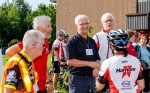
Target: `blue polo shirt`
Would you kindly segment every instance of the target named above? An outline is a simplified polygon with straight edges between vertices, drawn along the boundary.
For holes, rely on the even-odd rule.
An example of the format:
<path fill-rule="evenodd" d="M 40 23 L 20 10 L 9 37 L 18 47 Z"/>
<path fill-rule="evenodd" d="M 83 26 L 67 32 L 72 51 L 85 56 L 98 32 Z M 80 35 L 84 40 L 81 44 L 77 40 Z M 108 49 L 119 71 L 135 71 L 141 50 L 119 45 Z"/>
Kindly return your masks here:
<path fill-rule="evenodd" d="M 97 60 L 101 60 L 100 59 L 96 45 L 95 41 L 92 38 L 88 37 L 87 40 L 83 38 L 82 37 L 81 35 L 77 33 L 77 35 L 73 36 L 68 42 L 66 48 L 67 60 L 72 59 L 77 59 L 83 61 L 93 61 L 93 62 Z M 69 67 L 70 73 L 80 75 L 92 75 L 93 68 L 87 67 L 75 67 L 71 66 Z M 93 55 L 86 55 L 86 49 L 92 49 L 93 53 Z"/>

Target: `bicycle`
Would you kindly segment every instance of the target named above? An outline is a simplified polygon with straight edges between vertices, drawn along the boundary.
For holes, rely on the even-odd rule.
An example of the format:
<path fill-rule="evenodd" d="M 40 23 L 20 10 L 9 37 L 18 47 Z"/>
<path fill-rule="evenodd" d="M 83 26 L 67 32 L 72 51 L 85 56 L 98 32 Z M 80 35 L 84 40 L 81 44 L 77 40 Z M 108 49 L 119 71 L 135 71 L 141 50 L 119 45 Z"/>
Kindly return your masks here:
<path fill-rule="evenodd" d="M 65 66 L 60 66 L 60 72 L 58 80 L 59 86 L 58 92 L 59 90 L 59 93 L 62 88 L 64 88 L 67 92 L 69 90 L 68 85 L 69 72 L 67 68 L 69 67 Z M 48 70 L 51 80 L 52 79 L 54 75 L 53 68 L 53 66 L 50 66 Z"/>

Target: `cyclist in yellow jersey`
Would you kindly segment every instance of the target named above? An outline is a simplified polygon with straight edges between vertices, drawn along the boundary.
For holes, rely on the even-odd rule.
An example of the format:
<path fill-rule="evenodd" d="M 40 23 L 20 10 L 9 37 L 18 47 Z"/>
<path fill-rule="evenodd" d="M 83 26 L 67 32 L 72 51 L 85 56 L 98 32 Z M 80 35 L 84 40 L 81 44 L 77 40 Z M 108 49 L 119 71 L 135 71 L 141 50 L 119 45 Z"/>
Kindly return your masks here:
<path fill-rule="evenodd" d="M 44 40 L 45 38 L 44 34 L 36 30 L 30 30 L 25 33 L 23 40 L 23 48 L 21 52 L 17 54 L 10 58 L 6 64 L 5 65 L 3 71 L 1 84 L 1 88 L 0 93 L 34 93 L 38 91 L 39 89 L 37 83 L 38 79 L 38 75 L 32 68 L 32 61 L 36 59 L 38 57 L 42 55 L 43 50 L 45 46 Z"/>

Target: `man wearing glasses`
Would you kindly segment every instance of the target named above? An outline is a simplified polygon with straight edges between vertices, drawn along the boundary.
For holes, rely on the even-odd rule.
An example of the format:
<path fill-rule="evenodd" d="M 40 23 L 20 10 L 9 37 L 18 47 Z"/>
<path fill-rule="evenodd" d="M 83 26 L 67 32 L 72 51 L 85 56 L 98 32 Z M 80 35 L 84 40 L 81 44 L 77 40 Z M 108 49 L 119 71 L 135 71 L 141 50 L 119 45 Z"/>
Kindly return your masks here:
<path fill-rule="evenodd" d="M 114 25 L 114 18 L 112 14 L 110 13 L 106 13 L 102 15 L 101 20 L 103 27 L 102 31 L 99 32 L 94 35 L 93 38 L 95 40 L 98 50 L 99 55 L 101 59 L 101 63 L 99 64 L 102 64 L 104 60 L 112 56 L 113 56 L 112 49 L 110 47 L 109 43 L 107 39 L 108 33 L 111 32 L 109 31 L 113 29 Z M 105 92 L 104 93 L 106 92 L 106 88 L 104 88 L 101 92 L 101 93 Z"/>
<path fill-rule="evenodd" d="M 20 52 L 16 54 L 8 60 L 8 61 L 5 65 L 3 71 L 0 93 L 26 93 L 36 92 L 40 89 L 39 88 L 37 84 L 38 80 L 38 75 L 34 69 L 32 67 L 32 62 L 42 55 L 42 53 L 45 47 L 45 43 L 44 41 L 45 37 L 44 34 L 36 30 L 30 30 L 25 33 L 22 43 L 23 41 L 23 48 Z"/>
<path fill-rule="evenodd" d="M 77 31 L 77 35 L 76 35 L 69 39 L 69 40 L 66 47 L 67 57 L 67 63 L 69 66 L 70 75 L 69 76 L 69 93 L 94 93 L 95 80 L 94 76 L 95 78 L 98 74 L 97 72 L 100 67 L 99 68 L 99 63 L 100 59 L 98 53 L 95 41 L 91 38 L 88 36 L 89 26 L 89 18 L 85 15 L 77 15 L 75 19 L 75 26 Z"/>

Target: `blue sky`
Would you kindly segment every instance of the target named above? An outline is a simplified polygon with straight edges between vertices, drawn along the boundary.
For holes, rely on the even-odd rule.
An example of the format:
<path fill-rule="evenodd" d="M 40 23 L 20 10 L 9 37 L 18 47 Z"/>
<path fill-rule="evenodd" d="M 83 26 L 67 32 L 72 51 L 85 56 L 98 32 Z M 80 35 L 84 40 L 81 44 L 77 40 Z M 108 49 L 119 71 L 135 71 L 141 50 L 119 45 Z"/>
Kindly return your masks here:
<path fill-rule="evenodd" d="M 50 0 L 24 0 L 24 1 L 29 3 L 30 6 L 32 6 L 32 10 L 35 10 L 38 6 L 40 3 L 46 4 L 46 5 L 50 4 Z M 0 5 L 6 1 L 7 0 L 0 0 Z M 12 0 L 9 0 L 9 2 L 12 2 Z"/>

